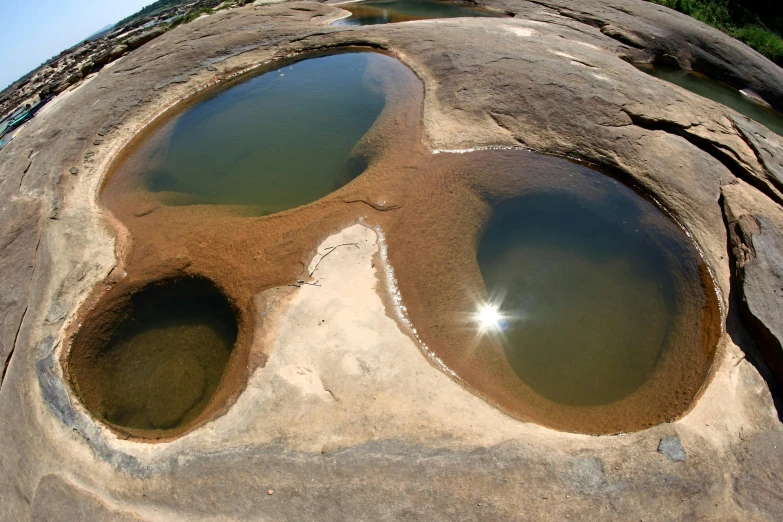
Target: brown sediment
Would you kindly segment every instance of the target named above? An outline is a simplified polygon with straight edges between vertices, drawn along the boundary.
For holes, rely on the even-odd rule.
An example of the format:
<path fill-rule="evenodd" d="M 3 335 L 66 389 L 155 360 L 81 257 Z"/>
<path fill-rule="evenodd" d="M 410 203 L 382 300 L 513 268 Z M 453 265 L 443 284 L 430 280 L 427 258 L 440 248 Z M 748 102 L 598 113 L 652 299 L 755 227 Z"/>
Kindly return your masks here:
<path fill-rule="evenodd" d="M 558 405 L 540 396 L 514 374 L 501 349 L 486 338 L 478 351 L 474 333 L 454 319 L 488 296 L 475 256 L 483 229 L 496 204 L 528 194 L 550 190 L 579 191 L 569 180 L 584 168 L 561 159 L 519 150 L 478 151 L 464 154 L 433 154 L 422 145 L 421 112 L 424 88 L 414 74 L 407 69 L 404 74 L 386 78 L 387 104 L 380 117 L 355 149 L 369 157 L 369 167 L 360 177 L 316 202 L 268 216 L 248 217 L 238 208 L 213 205 L 166 206 L 143 187 L 138 178 L 134 155 L 141 143 L 176 114 L 168 115 L 136 137 L 114 164 L 101 192 L 100 201 L 129 234 L 128 244 L 117 253 L 127 276 L 107 288 L 103 284 L 80 314 L 81 330 L 72 333 L 70 347 L 63 355 L 64 368 L 78 394 L 90 392 L 78 382 L 89 377 L 90 360 L 101 350 L 101 332 L 110 332 L 129 296 L 158 281 L 197 276 L 211 280 L 237 311 L 238 338 L 220 386 L 206 408 L 186 425 L 166 431 L 138 430 L 112 426 L 118 433 L 143 440 L 165 440 L 178 437 L 226 411 L 243 389 L 252 370 L 269 358 L 268 347 L 253 345 L 254 329 L 263 310 L 256 309 L 256 296 L 269 289 L 283 287 L 307 277 L 306 268 L 316 246 L 330 234 L 361 219 L 383 231 L 390 262 L 410 320 L 426 352 L 442 361 L 462 384 L 512 416 L 562 430 L 598 434 L 633 431 L 676 418 L 689 408 L 708 376 L 720 331 L 720 314 L 712 280 L 704 265 L 701 281 L 686 281 L 682 284 L 686 306 L 676 322 L 677 337 L 647 383 L 631 395 L 610 405 L 578 408 Z M 399 318 L 390 299 L 389 315 Z M 184 102 L 183 108 L 198 102 L 198 98 Z M 279 61 L 263 71 L 286 64 Z"/>

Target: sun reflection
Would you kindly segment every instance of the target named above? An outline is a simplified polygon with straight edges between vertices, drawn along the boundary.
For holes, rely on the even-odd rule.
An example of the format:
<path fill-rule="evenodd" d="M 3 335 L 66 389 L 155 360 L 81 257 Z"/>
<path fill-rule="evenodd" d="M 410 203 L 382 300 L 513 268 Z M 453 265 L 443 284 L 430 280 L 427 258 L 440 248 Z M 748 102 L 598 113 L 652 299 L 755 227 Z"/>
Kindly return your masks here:
<path fill-rule="evenodd" d="M 493 330 L 500 331 L 502 325 L 503 317 L 499 310 L 498 306 L 488 303 L 480 307 L 477 316 L 481 331 Z"/>
<path fill-rule="evenodd" d="M 503 306 L 506 297 L 504 292 L 498 292 L 493 295 L 473 298 L 473 311 L 461 314 L 458 320 L 462 327 L 466 329 L 465 333 L 473 337 L 469 349 L 469 356 L 474 356 L 481 352 L 487 352 L 500 353 L 508 347 L 507 333 L 515 327 L 519 321 L 524 320 L 525 313 L 509 305 Z"/>

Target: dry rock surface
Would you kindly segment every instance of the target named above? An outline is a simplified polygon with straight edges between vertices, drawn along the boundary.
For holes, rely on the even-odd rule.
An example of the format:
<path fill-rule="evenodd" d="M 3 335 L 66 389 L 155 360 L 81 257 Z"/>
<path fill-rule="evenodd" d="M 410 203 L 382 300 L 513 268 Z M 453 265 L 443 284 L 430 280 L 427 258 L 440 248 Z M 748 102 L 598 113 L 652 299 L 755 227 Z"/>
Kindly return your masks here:
<path fill-rule="evenodd" d="M 641 1 L 489 0 L 485 6 L 515 15 L 510 18 L 433 20 L 381 26 L 333 27 L 328 24 L 344 14 L 338 7 L 310 2 L 260 3 L 220 11 L 156 36 L 111 66 L 59 93 L 0 153 L 0 363 L 4 368 L 0 392 L 0 520 L 503 520 L 548 519 L 613 520 L 779 520 L 783 509 L 783 428 L 779 418 L 783 293 L 783 220 L 781 174 L 783 138 L 727 108 L 643 74 L 627 62 L 669 59 L 752 89 L 778 108 L 783 98 L 782 71 L 740 43 L 681 15 Z M 407 330 L 386 312 L 389 263 L 382 232 L 361 218 L 384 210 L 361 204 L 355 219 L 313 246 L 300 261 L 323 283 L 271 289 L 256 297 L 268 309 L 255 340 L 270 347 L 268 360 L 254 369 L 244 390 L 226 412 L 178 439 L 154 443 L 126 440 L 95 421 L 73 396 L 63 377 L 59 358 L 77 313 L 93 290 L 123 277 L 117 255 L 126 239 L 97 199 L 98 188 L 122 148 L 144 126 L 179 101 L 222 80 L 272 60 L 349 45 L 386 50 L 411 68 L 424 83 L 423 128 L 425 145 L 440 152 L 486 147 L 520 147 L 577 159 L 608 170 L 655 197 L 692 235 L 714 273 L 725 323 L 711 377 L 693 407 L 677 421 L 630 434 L 597 437 L 559 432 L 510 418 L 464 388 L 429 361 Z M 118 42 L 104 42 L 107 56 L 125 54 Z M 358 247 L 339 249 L 315 265 L 328 248 L 347 242 Z"/>

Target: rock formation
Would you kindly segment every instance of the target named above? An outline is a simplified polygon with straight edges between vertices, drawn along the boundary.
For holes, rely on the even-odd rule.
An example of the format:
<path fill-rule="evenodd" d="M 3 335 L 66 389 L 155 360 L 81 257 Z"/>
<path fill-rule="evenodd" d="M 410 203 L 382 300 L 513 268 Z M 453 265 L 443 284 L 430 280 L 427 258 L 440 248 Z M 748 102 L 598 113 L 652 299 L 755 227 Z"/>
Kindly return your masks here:
<path fill-rule="evenodd" d="M 645 75 L 627 61 L 671 60 L 753 90 L 773 105 L 781 108 L 783 72 L 763 57 L 715 30 L 659 6 L 633 0 L 487 0 L 486 7 L 515 14 L 508 18 L 430 20 L 385 26 L 337 27 L 328 24 L 343 14 L 337 7 L 307 1 L 225 9 L 167 32 L 126 54 L 116 39 L 71 52 L 30 85 L 52 85 L 59 93 L 0 153 L 0 283 L 0 361 L 5 368 L 0 389 L 0 520 L 358 519 L 485 520 L 545 519 L 776 520 L 783 509 L 783 430 L 776 405 L 780 372 L 782 235 L 781 138 L 726 107 Z M 305 268 L 322 271 L 323 286 L 271 288 L 255 298 L 268 313 L 253 335 L 267 349 L 230 408 L 183 437 L 156 443 L 128 440 L 98 424 L 71 394 L 59 359 L 78 321 L 77 314 L 95 289 L 119 282 L 129 237 L 98 201 L 97 191 L 122 148 L 146 125 L 182 99 L 269 61 L 348 46 L 381 49 L 399 58 L 422 80 L 425 89 L 422 116 L 424 146 L 442 153 L 482 147 L 521 147 L 577 160 L 605 169 L 656 198 L 698 243 L 717 283 L 724 327 L 710 379 L 692 408 L 676 421 L 629 434 L 597 437 L 560 432 L 508 417 L 431 364 L 405 329 L 387 313 L 381 280 L 398 255 L 426 252 L 427 244 L 416 237 L 396 251 L 384 243 L 383 233 L 358 222 L 384 212 L 407 212 L 406 223 L 422 217 L 398 200 L 380 205 L 382 187 L 365 188 L 343 203 L 355 206 L 355 220 L 313 242 L 309 251 L 285 253 Z M 340 250 L 313 268 L 314 254 L 343 241 L 363 246 Z M 31 91 L 21 84 L 4 95 L 2 109 L 10 108 Z M 108 53 L 120 59 L 93 75 Z"/>

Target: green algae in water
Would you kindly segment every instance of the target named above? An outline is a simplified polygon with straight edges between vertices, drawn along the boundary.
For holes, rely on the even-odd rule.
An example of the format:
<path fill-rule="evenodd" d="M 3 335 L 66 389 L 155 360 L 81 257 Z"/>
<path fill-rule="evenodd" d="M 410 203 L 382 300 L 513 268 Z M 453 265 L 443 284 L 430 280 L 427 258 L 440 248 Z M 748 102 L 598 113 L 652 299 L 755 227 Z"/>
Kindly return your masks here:
<path fill-rule="evenodd" d="M 683 70 L 674 67 L 656 64 L 655 66 L 645 65 L 636 65 L 640 70 L 653 76 L 675 84 L 694 93 L 722 104 L 762 124 L 779 135 L 783 136 L 783 115 L 773 109 L 751 100 L 740 91 L 723 82 L 708 77 L 702 74 Z"/>
<path fill-rule="evenodd" d="M 366 159 L 352 154 L 353 149 L 377 119 L 385 105 L 385 95 L 380 85 L 382 72 L 408 72 L 396 59 L 370 52 L 353 52 L 308 59 L 280 68 L 224 89 L 192 107 L 159 129 L 145 141 L 134 161 L 149 189 L 168 205 L 207 204 L 249 205 L 256 207 L 261 214 L 276 212 L 313 202 L 340 187 L 361 173 L 366 166 Z"/>
<path fill-rule="evenodd" d="M 88 384 L 92 391 L 86 403 L 98 402 L 98 406 L 91 409 L 113 425 L 142 430 L 162 430 L 176 428 L 192 420 L 206 407 L 219 385 L 237 337 L 237 328 L 232 309 L 223 296 L 209 284 L 195 279 L 187 279 L 171 284 L 157 285 L 132 296 L 128 317 L 115 331 L 106 346 L 97 353 L 88 376 L 81 375 L 80 384 Z"/>
<path fill-rule="evenodd" d="M 517 375 L 537 393 L 556 403 L 571 406 L 594 406 L 608 404 L 628 396 L 647 381 L 668 346 L 680 304 L 679 286 L 685 281 L 699 281 L 700 259 L 686 237 L 658 208 L 615 181 L 595 173 L 591 182 L 603 192 L 601 198 L 581 198 L 575 194 L 555 191 L 528 196 L 497 206 L 481 241 L 477 258 L 490 296 L 500 304 L 500 311 L 506 318 L 500 324 L 506 358 Z"/>
<path fill-rule="evenodd" d="M 351 12 L 352 16 L 335 21 L 333 25 L 355 26 L 384 24 L 418 20 L 463 17 L 504 17 L 505 15 L 468 5 L 438 0 L 390 0 L 386 1 L 367 1 L 338 4 L 337 7 Z"/>

